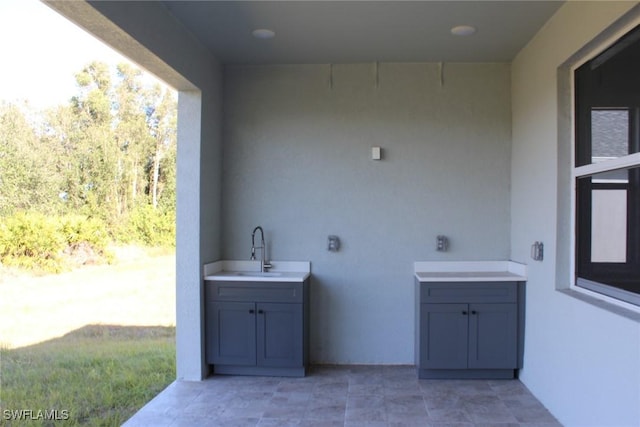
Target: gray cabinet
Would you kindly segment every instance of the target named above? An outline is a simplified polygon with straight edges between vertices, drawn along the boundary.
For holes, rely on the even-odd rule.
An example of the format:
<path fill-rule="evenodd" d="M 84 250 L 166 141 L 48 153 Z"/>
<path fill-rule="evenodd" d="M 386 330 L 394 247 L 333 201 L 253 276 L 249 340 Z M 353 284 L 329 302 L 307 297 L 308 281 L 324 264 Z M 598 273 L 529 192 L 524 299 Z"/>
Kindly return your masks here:
<path fill-rule="evenodd" d="M 308 280 L 302 283 L 292 282 L 237 282 L 209 281 L 205 282 L 206 314 L 206 361 L 213 366 L 214 373 L 225 374 L 272 375 L 285 376 L 305 376 L 308 360 Z"/>
<path fill-rule="evenodd" d="M 255 314 L 255 304 L 246 302 L 214 302 L 207 303 L 207 321 L 206 325 L 207 341 L 207 362 L 217 364 L 228 364 L 248 366 L 256 365 L 256 337 Z"/>
<path fill-rule="evenodd" d="M 470 304 L 469 311 L 469 347 L 468 368 L 477 369 L 518 369 L 517 356 L 518 338 L 517 327 L 518 323 L 517 312 L 517 304 Z"/>
<path fill-rule="evenodd" d="M 522 282 L 503 282 L 485 283 L 481 282 L 457 283 L 417 282 L 417 308 L 416 361 L 420 378 L 513 378 L 521 366 L 522 356 L 524 323 L 523 302 L 524 295 Z"/>
<path fill-rule="evenodd" d="M 421 369 L 460 369 L 467 368 L 468 352 L 468 319 L 461 315 L 462 311 L 468 309 L 467 304 L 421 304 L 420 311 L 420 353 L 419 365 Z"/>

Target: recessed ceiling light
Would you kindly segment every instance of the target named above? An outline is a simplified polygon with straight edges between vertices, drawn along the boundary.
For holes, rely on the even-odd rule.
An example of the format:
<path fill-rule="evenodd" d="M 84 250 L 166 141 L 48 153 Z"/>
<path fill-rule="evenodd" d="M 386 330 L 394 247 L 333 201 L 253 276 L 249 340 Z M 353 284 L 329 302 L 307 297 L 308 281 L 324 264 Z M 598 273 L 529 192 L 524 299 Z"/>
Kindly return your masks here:
<path fill-rule="evenodd" d="M 460 25 L 458 26 L 452 27 L 450 31 L 453 35 L 460 36 L 469 36 L 475 34 L 477 30 L 476 29 L 475 27 L 468 25 Z"/>
<path fill-rule="evenodd" d="M 267 29 L 257 29 L 252 32 L 252 34 L 255 38 L 262 39 L 270 39 L 275 37 L 275 33 L 273 30 Z"/>

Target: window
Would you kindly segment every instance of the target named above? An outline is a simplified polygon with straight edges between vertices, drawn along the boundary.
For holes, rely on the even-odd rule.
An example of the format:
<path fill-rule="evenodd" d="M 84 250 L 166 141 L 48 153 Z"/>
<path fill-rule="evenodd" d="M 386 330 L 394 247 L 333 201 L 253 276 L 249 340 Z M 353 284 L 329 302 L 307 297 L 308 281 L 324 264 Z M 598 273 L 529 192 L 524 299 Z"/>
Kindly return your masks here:
<path fill-rule="evenodd" d="M 576 260 L 575 264 L 576 286 L 581 287 L 640 306 L 640 77 L 640 25 L 623 37 L 602 53 L 575 70 L 575 161 L 574 176 L 576 188 Z"/>

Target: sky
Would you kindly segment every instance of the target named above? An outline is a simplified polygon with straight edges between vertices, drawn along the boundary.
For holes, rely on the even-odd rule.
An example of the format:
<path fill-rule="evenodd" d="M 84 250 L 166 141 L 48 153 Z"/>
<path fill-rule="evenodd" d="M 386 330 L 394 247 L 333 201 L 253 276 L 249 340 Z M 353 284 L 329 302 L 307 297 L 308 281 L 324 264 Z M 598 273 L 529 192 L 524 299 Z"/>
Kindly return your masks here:
<path fill-rule="evenodd" d="M 0 101 L 18 102 L 27 101 L 32 108 L 42 109 L 67 103 L 77 92 L 74 75 L 95 59 L 114 66 L 121 62 L 132 62 L 127 59 L 46 5 L 38 0 L 0 0 L 0 80 Z"/>

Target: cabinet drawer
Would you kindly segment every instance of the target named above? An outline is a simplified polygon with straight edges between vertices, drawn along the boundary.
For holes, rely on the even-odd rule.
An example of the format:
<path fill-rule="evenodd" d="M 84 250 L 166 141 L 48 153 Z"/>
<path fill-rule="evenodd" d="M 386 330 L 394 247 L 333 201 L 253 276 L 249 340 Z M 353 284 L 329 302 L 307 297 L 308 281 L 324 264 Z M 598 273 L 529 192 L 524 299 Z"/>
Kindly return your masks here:
<path fill-rule="evenodd" d="M 303 299 L 304 283 L 280 282 L 242 282 L 232 281 L 228 282 L 220 281 L 205 281 L 205 297 L 207 301 L 226 301 L 271 302 L 294 303 L 302 303 Z"/>
<path fill-rule="evenodd" d="M 517 302 L 517 282 L 433 282 L 433 283 L 420 283 L 420 301 L 423 303 L 477 303 L 475 302 L 508 303 Z"/>

